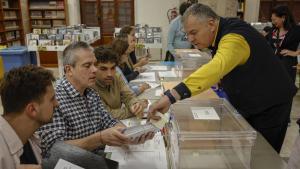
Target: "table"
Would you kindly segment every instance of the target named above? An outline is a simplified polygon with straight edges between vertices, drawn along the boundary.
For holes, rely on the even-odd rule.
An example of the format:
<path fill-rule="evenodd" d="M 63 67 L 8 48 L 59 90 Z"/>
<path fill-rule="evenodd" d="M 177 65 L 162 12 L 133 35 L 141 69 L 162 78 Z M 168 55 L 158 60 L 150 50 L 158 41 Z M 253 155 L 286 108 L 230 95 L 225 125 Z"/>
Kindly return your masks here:
<path fill-rule="evenodd" d="M 286 163 L 279 155 L 263 137 L 260 133 L 257 132 L 257 136 L 256 138 L 254 147 L 252 148 L 250 165 L 252 169 L 285 169 L 287 165 Z M 190 98 L 188 99 L 193 100 L 209 99 L 218 98 L 217 94 L 211 89 L 209 89 L 197 95 Z M 165 81 L 160 81 L 162 80 L 158 78 L 161 84 L 161 88 L 164 90 L 170 89 L 177 85 L 177 84 L 181 82 L 182 78 L 183 77 L 178 77 L 176 81 L 176 79 L 169 79 Z M 147 98 L 149 98 L 149 96 L 153 96 L 154 92 L 154 90 L 150 90 L 138 97 Z M 157 100 L 161 97 L 153 97 L 150 99 L 155 100 Z M 156 63 L 156 65 L 160 65 L 160 63 Z M 183 68 L 182 72 L 186 71 Z"/>

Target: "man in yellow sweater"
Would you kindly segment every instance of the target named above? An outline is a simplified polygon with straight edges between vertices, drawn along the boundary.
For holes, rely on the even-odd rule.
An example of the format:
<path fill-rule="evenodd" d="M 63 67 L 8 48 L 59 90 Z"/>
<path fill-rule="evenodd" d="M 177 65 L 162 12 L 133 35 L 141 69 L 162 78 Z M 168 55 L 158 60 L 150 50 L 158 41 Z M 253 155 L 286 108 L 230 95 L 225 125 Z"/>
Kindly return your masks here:
<path fill-rule="evenodd" d="M 289 119 L 293 97 L 297 91 L 295 86 L 277 57 L 275 57 L 271 48 L 263 36 L 248 24 L 238 19 L 219 17 L 212 9 L 205 5 L 201 4 L 194 4 L 183 14 L 182 21 L 189 41 L 198 49 L 211 48 L 213 55 L 213 59 L 208 63 L 197 70 L 188 77 L 181 83 L 171 90 L 166 91 L 164 96 L 155 104 L 149 110 L 149 117 L 153 119 L 159 119 L 154 115 L 156 111 L 162 112 L 166 112 L 171 104 L 179 100 L 187 98 L 198 94 L 213 85 L 219 82 L 226 93 L 230 102 L 247 121 L 258 131 L 262 134 L 278 153 L 280 151 L 285 135 Z"/>
<path fill-rule="evenodd" d="M 120 74 L 116 73 L 116 68 L 119 58 L 115 52 L 111 48 L 107 47 L 100 47 L 96 48 L 94 52 L 97 59 L 96 83 L 93 88 L 96 90 L 104 102 L 105 107 L 111 114 L 114 118 L 119 119 L 125 119 L 133 116 L 137 116 L 139 117 L 143 116 L 143 111 L 148 105 L 147 101 L 137 99 L 134 93 L 125 82 L 122 78 Z"/>

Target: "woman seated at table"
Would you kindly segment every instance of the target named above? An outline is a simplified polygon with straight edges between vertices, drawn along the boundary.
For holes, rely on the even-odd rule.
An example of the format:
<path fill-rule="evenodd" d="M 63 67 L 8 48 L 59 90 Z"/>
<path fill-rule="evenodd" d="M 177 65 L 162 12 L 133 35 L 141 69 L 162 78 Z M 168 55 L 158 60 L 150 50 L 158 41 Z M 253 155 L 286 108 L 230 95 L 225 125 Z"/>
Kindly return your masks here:
<path fill-rule="evenodd" d="M 114 40 L 112 44 L 112 49 L 120 56 L 119 58 L 117 70 L 121 75 L 123 78 L 124 76 L 124 80 L 130 87 L 135 93 L 137 95 L 138 95 L 144 92 L 145 90 L 150 88 L 150 86 L 146 83 L 142 83 L 138 85 L 132 84 L 131 84 L 128 82 L 136 78 L 142 70 L 143 69 L 139 68 L 133 69 L 128 59 L 128 53 L 133 49 L 128 49 L 130 48 L 128 43 L 126 39 L 120 39 L 118 38 Z"/>
<path fill-rule="evenodd" d="M 135 43 L 134 42 L 130 44 L 128 43 L 127 38 L 128 37 L 123 37 L 121 38 L 116 38 L 112 43 L 112 47 L 115 52 L 120 56 L 119 65 L 119 66 L 121 69 L 126 78 L 129 82 L 137 77 L 140 73 L 144 72 L 144 70 L 142 67 L 138 67 L 134 68 L 132 63 L 129 58 L 129 54 L 133 51 L 135 47 Z"/>

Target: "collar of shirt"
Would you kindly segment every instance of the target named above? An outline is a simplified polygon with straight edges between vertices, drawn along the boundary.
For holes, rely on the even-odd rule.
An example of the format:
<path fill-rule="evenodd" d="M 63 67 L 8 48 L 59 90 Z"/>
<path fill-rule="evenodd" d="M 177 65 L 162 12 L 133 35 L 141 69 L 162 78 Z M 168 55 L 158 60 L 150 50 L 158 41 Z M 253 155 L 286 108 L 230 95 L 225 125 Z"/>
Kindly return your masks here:
<path fill-rule="evenodd" d="M 63 86 L 66 90 L 67 94 L 71 96 L 73 98 L 80 96 L 81 96 L 80 92 L 74 88 L 74 86 L 65 78 L 67 77 L 63 77 L 61 80 L 61 85 L 63 85 Z M 92 90 L 89 88 L 88 88 L 84 91 L 84 95 L 86 95 L 87 97 L 88 93 Z"/>
<path fill-rule="evenodd" d="M 18 154 L 19 157 L 23 152 L 23 144 L 19 137 L 14 130 L 6 120 L 1 116 L 0 117 L 0 134 L 2 134 L 5 141 L 6 142 L 10 152 L 13 156 L 13 154 Z"/>
<path fill-rule="evenodd" d="M 220 22 L 219 20 L 218 23 L 215 35 L 212 45 L 212 47 L 215 47 L 215 43 L 217 36 Z"/>
<path fill-rule="evenodd" d="M 109 90 L 111 85 L 107 85 L 103 83 L 99 80 L 97 79 L 96 81 L 96 85 L 100 88 L 105 90 Z"/>

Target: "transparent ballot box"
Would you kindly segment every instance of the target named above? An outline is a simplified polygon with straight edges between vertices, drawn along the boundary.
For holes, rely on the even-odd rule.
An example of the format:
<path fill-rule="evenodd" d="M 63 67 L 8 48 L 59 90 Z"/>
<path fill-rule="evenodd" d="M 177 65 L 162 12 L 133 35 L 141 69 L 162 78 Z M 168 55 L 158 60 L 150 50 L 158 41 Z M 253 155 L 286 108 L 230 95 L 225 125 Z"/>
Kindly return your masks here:
<path fill-rule="evenodd" d="M 209 99 L 205 100 L 192 100 L 179 102 L 173 105 L 170 110 L 171 119 L 169 124 L 167 124 L 167 145 L 170 163 L 171 168 L 176 169 L 250 169 L 251 150 L 254 145 L 256 137 L 256 132 L 233 107 L 229 102 L 223 99 Z"/>

